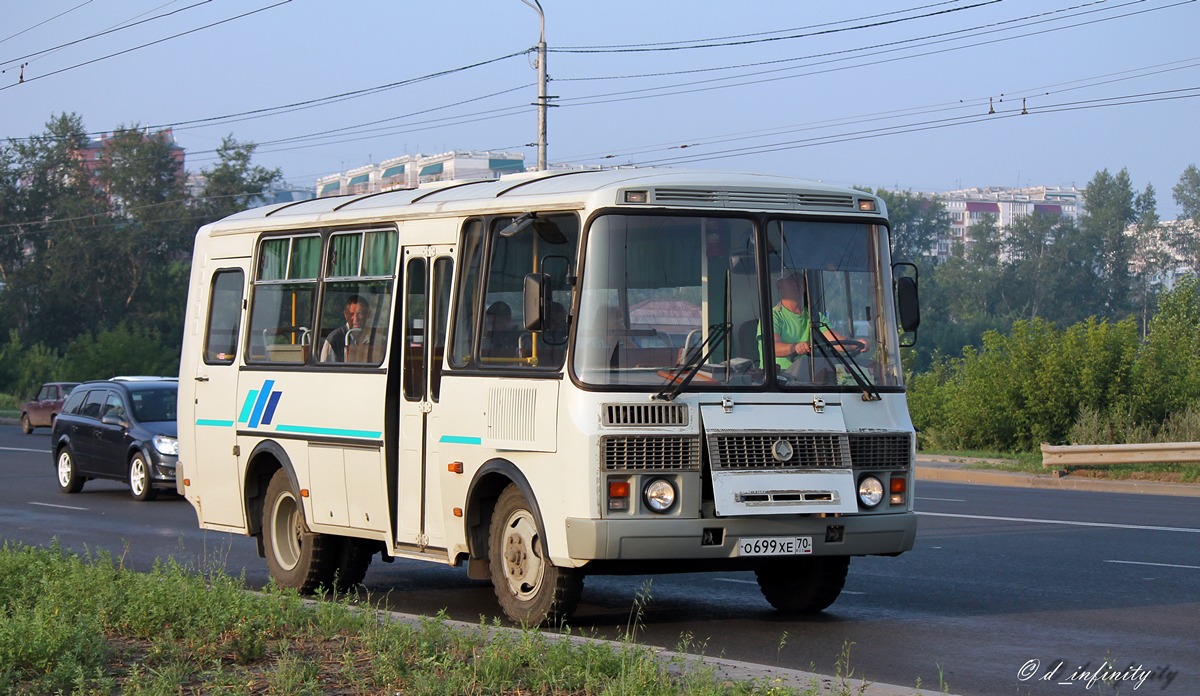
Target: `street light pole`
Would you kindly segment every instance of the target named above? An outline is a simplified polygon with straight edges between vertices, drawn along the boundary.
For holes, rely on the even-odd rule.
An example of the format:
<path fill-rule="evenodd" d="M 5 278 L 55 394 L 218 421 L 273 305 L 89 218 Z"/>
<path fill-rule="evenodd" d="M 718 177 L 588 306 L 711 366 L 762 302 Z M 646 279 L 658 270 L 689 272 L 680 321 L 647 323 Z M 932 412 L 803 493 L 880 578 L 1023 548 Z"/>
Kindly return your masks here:
<path fill-rule="evenodd" d="M 545 17 L 539 0 L 521 0 L 527 5 L 534 9 L 539 15 L 540 27 L 539 41 L 537 47 L 538 85 L 538 144 L 537 169 L 544 172 L 547 167 L 547 119 L 548 97 L 546 92 L 547 88 L 546 46 L 545 35 Z"/>

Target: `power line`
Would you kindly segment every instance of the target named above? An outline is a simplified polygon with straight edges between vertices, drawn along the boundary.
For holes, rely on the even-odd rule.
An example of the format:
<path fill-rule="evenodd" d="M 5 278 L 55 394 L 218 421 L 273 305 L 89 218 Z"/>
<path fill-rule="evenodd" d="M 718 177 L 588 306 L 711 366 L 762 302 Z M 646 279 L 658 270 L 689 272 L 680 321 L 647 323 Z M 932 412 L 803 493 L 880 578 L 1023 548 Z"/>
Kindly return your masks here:
<path fill-rule="evenodd" d="M 765 36 L 805 30 L 871 19 L 927 9 L 933 7 L 959 2 L 961 0 L 943 0 L 942 2 L 885 13 L 838 21 L 785 29 L 736 35 L 674 41 L 634 44 L 625 44 L 590 46 L 562 47 L 567 50 L 636 48 L 670 46 L 703 42 L 719 42 L 750 37 Z"/>
<path fill-rule="evenodd" d="M 37 76 L 23 79 L 19 82 L 0 87 L 0 91 L 10 89 L 19 85 L 52 76 L 78 68 L 82 67 L 148 47 L 162 43 L 207 29 L 234 21 L 290 3 L 293 0 L 282 0 L 274 4 L 196 28 L 100 57 Z"/>
<path fill-rule="evenodd" d="M 17 32 L 9 36 L 0 39 L 0 44 L 7 42 L 9 40 L 42 26 L 76 10 L 92 2 L 94 0 L 85 0 L 84 2 L 23 30 Z M 1 66 L 5 63 L 0 63 Z"/>
<path fill-rule="evenodd" d="M 782 76 L 685 89 L 697 85 L 709 85 L 779 72 L 798 70 L 851 59 L 842 58 L 825 61 L 810 65 L 764 71 L 742 75 L 681 83 L 677 84 L 559 99 L 561 106 L 583 106 L 696 93 L 798 78 L 856 68 L 868 67 L 920 57 L 924 57 L 1070 29 L 1172 8 L 1196 2 L 1196 0 L 1181 0 L 1168 5 L 1135 11 L 1119 15 L 1094 19 L 1064 26 L 1047 28 L 1012 36 L 1002 37 L 961 46 L 955 46 L 888 58 Z M 1117 9 L 1143 3 L 1147 0 L 1132 0 L 1110 9 Z M 893 48 L 872 53 L 865 57 L 882 55 L 902 50 Z M 1062 17 L 1031 22 L 1030 26 L 1058 20 Z M 956 39 L 943 39 L 925 44 L 931 46 L 951 41 Z M 980 35 L 991 34 L 1012 29 L 992 29 Z M 1105 10 L 1089 10 L 1072 17 L 1076 17 Z"/>
<path fill-rule="evenodd" d="M 615 152 L 609 151 L 582 154 L 566 158 L 571 160 L 612 159 L 617 157 L 705 146 L 720 143 L 751 140 L 769 135 L 803 131 L 837 125 L 846 125 L 891 119 L 909 115 L 927 114 L 977 108 L 990 104 L 997 96 L 1001 102 L 1007 99 L 1035 96 L 1047 96 L 1199 67 L 1200 56 L 1185 59 L 1017 90 L 1005 90 L 998 94 L 960 99 L 955 101 L 924 105 L 792 125 L 780 126 L 748 132 L 744 131 L 697 138 L 683 138 L 667 143 L 659 143 Z"/>
<path fill-rule="evenodd" d="M 565 78 L 557 78 L 559 82 L 619 80 L 714 72 L 796 62 L 842 55 L 898 46 L 974 32 L 1058 14 L 1062 14 L 1086 7 L 1107 2 L 1107 0 L 1095 0 L 1083 4 L 976 26 L 855 48 L 845 49 L 789 58 L 704 68 L 693 68 L 651 73 Z M 797 68 L 780 68 L 770 71 L 764 71 L 749 74 L 763 74 Z M 1145 0 L 1132 0 L 1137 3 Z"/>
<path fill-rule="evenodd" d="M 933 12 L 916 16 L 882 21 L 834 29 L 828 29 L 774 37 L 700 43 L 689 45 L 616 48 L 557 48 L 548 50 L 555 53 L 634 53 L 672 51 L 749 45 L 761 43 L 812 37 L 880 27 L 920 19 L 969 10 L 1001 2 L 1004 0 L 985 0 L 976 4 Z"/>
<path fill-rule="evenodd" d="M 0 66 L 13 64 L 23 60 L 52 53 L 61 49 L 81 43 L 89 40 L 107 35 L 189 10 L 212 1 L 213 0 L 201 0 L 193 4 L 170 12 L 127 24 L 119 25 L 115 27 L 49 48 L 6 61 L 0 61 Z"/>

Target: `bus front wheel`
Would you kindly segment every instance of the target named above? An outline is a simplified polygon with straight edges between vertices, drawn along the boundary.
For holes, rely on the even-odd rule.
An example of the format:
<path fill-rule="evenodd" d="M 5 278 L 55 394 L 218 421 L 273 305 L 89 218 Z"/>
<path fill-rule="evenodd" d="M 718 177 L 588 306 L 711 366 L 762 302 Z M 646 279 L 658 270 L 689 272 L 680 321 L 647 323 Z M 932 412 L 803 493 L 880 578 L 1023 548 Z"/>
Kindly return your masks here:
<path fill-rule="evenodd" d="M 849 556 L 818 556 L 768 564 L 756 570 L 757 581 L 764 596 L 773 607 L 782 612 L 802 614 L 818 613 L 826 608 L 836 600 L 843 588 L 850 561 Z"/>
<path fill-rule="evenodd" d="M 494 509 L 489 532 L 489 564 L 493 586 L 503 613 L 516 623 L 528 626 L 561 623 L 570 617 L 578 604 L 583 584 L 583 571 L 555 566 L 547 556 L 538 521 L 528 502 L 515 485 L 509 485 L 501 494 Z"/>
<path fill-rule="evenodd" d="M 335 569 L 336 539 L 309 531 L 298 494 L 293 490 L 286 472 L 280 468 L 272 477 L 267 489 L 262 522 L 263 540 L 266 560 L 271 576 L 281 586 L 295 589 L 303 593 L 311 593 L 321 586 L 328 587 Z"/>

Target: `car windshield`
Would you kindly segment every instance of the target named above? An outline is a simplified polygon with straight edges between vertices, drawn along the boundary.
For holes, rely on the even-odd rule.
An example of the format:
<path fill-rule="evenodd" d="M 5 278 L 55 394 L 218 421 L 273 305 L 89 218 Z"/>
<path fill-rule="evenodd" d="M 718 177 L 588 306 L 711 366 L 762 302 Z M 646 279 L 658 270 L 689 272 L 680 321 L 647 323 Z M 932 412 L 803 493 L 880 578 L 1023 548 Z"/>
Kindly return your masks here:
<path fill-rule="evenodd" d="M 142 389 L 131 391 L 132 409 L 135 419 L 140 422 L 174 421 L 176 417 L 177 388 L 175 385 Z"/>

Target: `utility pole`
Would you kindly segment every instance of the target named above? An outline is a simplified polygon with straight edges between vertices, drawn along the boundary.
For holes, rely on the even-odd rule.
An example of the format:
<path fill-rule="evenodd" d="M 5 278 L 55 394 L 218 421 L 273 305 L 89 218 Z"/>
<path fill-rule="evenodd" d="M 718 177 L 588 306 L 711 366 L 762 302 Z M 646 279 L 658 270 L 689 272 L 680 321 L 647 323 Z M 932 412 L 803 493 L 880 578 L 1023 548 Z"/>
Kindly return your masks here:
<path fill-rule="evenodd" d="M 537 45 L 538 90 L 538 142 L 537 169 L 544 172 L 547 167 L 547 112 L 548 108 L 547 81 L 545 26 L 545 17 L 539 0 L 521 0 L 527 5 L 534 9 L 539 15 L 540 28 L 539 41 Z"/>

